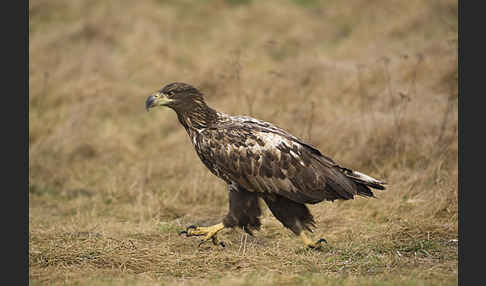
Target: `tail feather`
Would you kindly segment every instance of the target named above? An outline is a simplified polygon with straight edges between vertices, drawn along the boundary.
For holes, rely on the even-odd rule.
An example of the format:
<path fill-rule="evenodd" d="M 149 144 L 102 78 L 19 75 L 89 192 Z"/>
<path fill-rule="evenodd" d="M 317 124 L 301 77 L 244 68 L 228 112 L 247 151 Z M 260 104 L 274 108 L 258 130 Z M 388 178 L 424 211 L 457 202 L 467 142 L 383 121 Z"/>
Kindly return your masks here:
<path fill-rule="evenodd" d="M 383 185 L 386 185 L 386 182 L 380 181 L 367 175 L 361 173 L 356 171 L 353 171 L 353 173 L 347 176 L 351 178 L 356 182 L 361 183 L 372 188 L 381 190 L 385 190 L 387 188 Z"/>
<path fill-rule="evenodd" d="M 375 196 L 369 187 L 360 183 L 357 183 L 357 194 L 363 196 L 369 197 L 376 198 Z"/>
<path fill-rule="evenodd" d="M 362 173 L 345 168 L 341 168 L 343 172 L 347 177 L 352 179 L 357 184 L 358 188 L 358 194 L 365 196 L 374 197 L 373 193 L 371 192 L 370 187 L 375 189 L 382 190 L 386 190 L 386 182 L 378 180 L 367 175 Z"/>

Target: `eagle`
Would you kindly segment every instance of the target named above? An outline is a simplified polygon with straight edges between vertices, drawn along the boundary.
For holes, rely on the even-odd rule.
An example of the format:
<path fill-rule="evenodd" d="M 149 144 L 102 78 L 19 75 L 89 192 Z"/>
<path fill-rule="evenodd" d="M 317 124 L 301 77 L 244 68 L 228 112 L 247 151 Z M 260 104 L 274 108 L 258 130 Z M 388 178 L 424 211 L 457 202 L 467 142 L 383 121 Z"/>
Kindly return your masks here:
<path fill-rule="evenodd" d="M 217 233 L 226 228 L 239 227 L 250 235 L 261 227 L 260 217 L 262 213 L 259 201 L 263 200 L 275 217 L 287 228 L 300 238 L 307 248 L 320 249 L 323 243 L 327 243 L 326 239 L 312 240 L 304 232 L 316 227 L 314 219 L 306 204 L 315 204 L 323 201 L 346 200 L 352 199 L 357 195 L 367 197 L 375 197 L 371 189 L 384 190 L 386 183 L 365 174 L 341 166 L 329 157 L 321 153 L 317 148 L 274 124 L 246 116 L 235 116 L 216 111 L 207 105 L 201 92 L 190 84 L 179 82 L 172 82 L 150 95 L 145 102 L 145 110 L 158 107 L 168 107 L 176 112 L 179 122 L 185 129 L 202 163 L 215 175 L 226 182 L 229 195 L 229 211 L 220 223 L 210 226 L 189 226 L 179 233 L 188 236 L 202 236 L 201 244 L 210 240 L 216 245 L 226 246 L 217 239 Z"/>

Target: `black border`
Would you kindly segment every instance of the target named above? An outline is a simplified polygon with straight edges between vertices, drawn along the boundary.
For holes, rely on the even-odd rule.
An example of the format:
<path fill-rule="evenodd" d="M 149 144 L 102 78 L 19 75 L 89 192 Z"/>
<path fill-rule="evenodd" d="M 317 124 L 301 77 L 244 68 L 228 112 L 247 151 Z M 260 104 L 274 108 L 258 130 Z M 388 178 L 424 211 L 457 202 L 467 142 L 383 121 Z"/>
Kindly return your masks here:
<path fill-rule="evenodd" d="M 484 160 L 484 155 L 479 152 L 483 148 L 484 118 L 480 115 L 484 114 L 484 106 L 481 101 L 483 96 L 484 85 L 481 84 L 484 79 L 484 73 L 481 69 L 484 47 L 481 21 L 476 21 L 482 17 L 483 11 L 480 6 L 474 7 L 473 4 L 480 3 L 472 1 L 458 1 L 458 89 L 459 94 L 458 99 L 458 200 L 458 224 L 459 228 L 458 239 L 458 285 L 477 285 L 482 284 L 483 259 L 483 251 L 479 251 L 483 242 L 484 220 L 484 203 L 481 197 L 484 192 L 483 187 L 475 182 L 473 178 L 480 179 L 485 175 L 483 166 L 473 163 L 468 157 L 474 156 L 477 161 Z M 469 5 L 466 13 L 464 2 Z M 466 65 L 470 68 L 466 73 Z M 477 135 L 471 140 L 471 135 Z M 475 64 L 477 68 L 471 69 Z M 464 138 L 469 134 L 469 139 Z"/>
<path fill-rule="evenodd" d="M 3 238 L 7 237 L 8 242 L 3 244 L 5 261 L 2 273 L 8 274 L 4 281 L 14 281 L 13 284 L 20 285 L 29 285 L 29 181 L 29 131 L 28 127 L 29 109 L 29 5 L 29 1 L 13 1 L 4 6 L 3 24 L 4 34 L 9 36 L 2 41 L 4 62 L 8 64 L 3 66 L 4 72 L 3 83 L 6 87 L 2 99 L 5 100 L 2 105 L 8 108 L 4 114 L 4 126 L 3 141 L 10 145 L 4 149 L 8 159 L 2 177 L 8 181 L 7 187 L 3 189 L 3 194 L 9 194 L 9 199 L 3 201 L 8 205 L 3 208 L 5 225 L 4 223 Z"/>
<path fill-rule="evenodd" d="M 29 162 L 28 158 L 29 148 L 28 111 L 29 113 L 28 99 L 29 83 L 28 78 L 29 42 L 29 1 L 11 1 L 3 3 L 1 20 L 2 37 L 2 87 L 1 106 L 4 110 L 1 115 L 2 131 L 2 150 L 4 167 L 2 171 L 2 200 L 3 204 L 2 213 L 2 254 L 4 261 L 1 273 L 7 275 L 2 278 L 7 284 L 24 285 L 29 285 L 29 254 L 28 250 L 29 240 L 29 205 L 28 196 Z"/>

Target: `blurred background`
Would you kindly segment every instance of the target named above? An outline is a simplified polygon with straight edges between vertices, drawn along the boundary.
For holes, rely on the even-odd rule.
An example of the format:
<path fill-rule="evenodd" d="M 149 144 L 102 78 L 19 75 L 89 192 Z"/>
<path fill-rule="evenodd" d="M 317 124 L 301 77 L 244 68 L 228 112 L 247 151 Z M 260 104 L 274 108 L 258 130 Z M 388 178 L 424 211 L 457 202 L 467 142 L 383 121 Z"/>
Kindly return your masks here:
<path fill-rule="evenodd" d="M 406 228 L 418 237 L 434 234 L 448 240 L 457 238 L 458 121 L 457 116 L 458 79 L 458 2 L 453 0 L 420 1 L 361 0 L 343 1 L 294 0 L 252 1 L 248 0 L 84 1 L 37 0 L 29 2 L 29 250 L 30 278 L 35 281 L 69 281 L 98 267 L 73 269 L 67 275 L 60 270 L 59 261 L 74 254 L 56 252 L 47 245 L 66 234 L 95 233 L 101 237 L 110 235 L 121 240 L 134 233 L 153 234 L 156 241 L 197 219 L 219 220 L 227 211 L 227 194 L 224 184 L 204 167 L 172 110 L 162 109 L 147 113 L 144 108 L 144 100 L 154 91 L 173 81 L 188 82 L 204 92 L 208 105 L 224 113 L 249 115 L 275 124 L 308 141 L 340 164 L 389 181 L 389 190 L 377 193 L 379 200 L 358 199 L 351 202 L 325 203 L 311 206 L 322 235 L 331 241 L 346 237 L 350 227 L 363 234 L 370 231 L 369 223 L 373 223 L 377 235 L 384 231 L 400 233 Z M 442 269 L 447 278 L 457 266 L 457 251 L 456 247 Z M 288 233 L 266 212 L 264 216 L 282 235 Z M 290 234 L 285 243 L 296 248 Z"/>

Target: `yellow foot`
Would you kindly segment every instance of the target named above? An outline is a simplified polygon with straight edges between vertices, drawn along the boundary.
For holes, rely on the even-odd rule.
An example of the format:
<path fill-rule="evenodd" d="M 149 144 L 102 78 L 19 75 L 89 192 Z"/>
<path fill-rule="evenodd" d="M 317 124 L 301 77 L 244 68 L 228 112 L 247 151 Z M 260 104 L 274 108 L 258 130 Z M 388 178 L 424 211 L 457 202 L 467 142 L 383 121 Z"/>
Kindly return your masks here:
<path fill-rule="evenodd" d="M 193 225 L 190 226 L 186 228 L 186 230 L 179 232 L 179 235 L 184 234 L 186 234 L 186 237 L 195 236 L 205 236 L 201 241 L 198 246 L 198 247 L 205 242 L 211 239 L 214 245 L 221 245 L 222 247 L 226 247 L 225 246 L 224 242 L 220 242 L 217 237 L 217 233 L 223 229 L 224 227 L 223 223 L 220 223 L 215 225 L 206 227 L 200 227 Z"/>
<path fill-rule="evenodd" d="M 323 242 L 327 244 L 327 241 L 323 238 L 320 239 L 316 241 L 313 241 L 306 236 L 304 232 L 300 232 L 302 233 L 299 235 L 302 240 L 307 247 L 313 249 L 321 249 L 322 245 Z"/>

